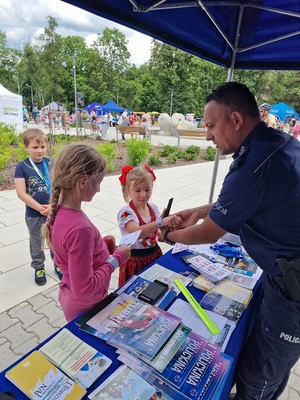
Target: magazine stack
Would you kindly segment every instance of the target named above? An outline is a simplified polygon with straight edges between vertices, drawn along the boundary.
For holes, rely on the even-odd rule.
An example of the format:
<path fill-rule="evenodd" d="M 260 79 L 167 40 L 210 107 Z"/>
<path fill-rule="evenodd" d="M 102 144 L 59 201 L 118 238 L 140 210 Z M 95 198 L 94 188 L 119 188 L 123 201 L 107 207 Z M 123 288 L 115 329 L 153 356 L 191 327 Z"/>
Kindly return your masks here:
<path fill-rule="evenodd" d="M 80 328 L 87 332 L 100 338 L 117 348 L 118 359 L 124 364 L 150 384 L 157 390 L 165 394 L 166 398 L 182 400 L 191 399 L 218 399 L 221 393 L 232 363 L 232 358 L 223 353 L 220 347 L 211 343 L 206 339 L 200 336 L 183 324 L 180 318 L 164 310 L 155 307 L 125 293 L 121 293 L 100 311 L 83 322 Z"/>

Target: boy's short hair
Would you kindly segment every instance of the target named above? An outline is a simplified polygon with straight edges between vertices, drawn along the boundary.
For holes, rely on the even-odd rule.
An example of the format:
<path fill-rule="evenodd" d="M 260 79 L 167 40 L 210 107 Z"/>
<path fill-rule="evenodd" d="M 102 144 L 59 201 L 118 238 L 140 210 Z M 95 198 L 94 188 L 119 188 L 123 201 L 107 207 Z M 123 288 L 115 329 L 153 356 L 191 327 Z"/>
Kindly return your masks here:
<path fill-rule="evenodd" d="M 23 142 L 25 146 L 28 146 L 31 141 L 34 141 L 38 143 L 39 144 L 42 142 L 47 142 L 48 140 L 47 136 L 46 135 L 42 130 L 35 128 L 28 128 L 30 129 L 26 129 L 22 134 Z"/>

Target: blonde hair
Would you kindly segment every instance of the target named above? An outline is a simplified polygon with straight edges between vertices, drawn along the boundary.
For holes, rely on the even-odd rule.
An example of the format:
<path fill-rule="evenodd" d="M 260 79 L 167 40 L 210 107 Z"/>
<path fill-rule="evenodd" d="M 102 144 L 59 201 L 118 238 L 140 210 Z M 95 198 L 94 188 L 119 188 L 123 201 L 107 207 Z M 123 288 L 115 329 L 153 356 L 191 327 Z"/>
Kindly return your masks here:
<path fill-rule="evenodd" d="M 129 193 L 128 194 L 128 189 L 130 189 L 132 184 L 136 185 L 146 180 L 150 182 L 153 185 L 154 178 L 150 171 L 148 170 L 144 167 L 139 166 L 132 169 L 127 173 L 126 178 L 126 183 L 124 184 L 121 183 L 123 197 L 126 203 L 129 203 L 130 199 L 131 199 Z"/>
<path fill-rule="evenodd" d="M 25 146 L 28 146 L 31 141 L 36 142 L 39 144 L 43 142 L 46 142 L 47 144 L 48 139 L 46 135 L 42 130 L 35 128 L 27 128 L 22 134 L 23 142 Z"/>
<path fill-rule="evenodd" d="M 51 208 L 50 212 L 47 218 L 47 222 L 42 227 L 42 233 L 45 245 L 51 248 L 51 243 L 50 228 L 53 224 L 55 219 L 59 202 L 62 202 L 67 195 L 71 196 L 75 198 L 79 197 L 80 190 L 79 187 L 79 182 L 81 178 L 90 178 L 97 175 L 106 170 L 106 161 L 96 149 L 89 145 L 76 142 L 67 145 L 60 150 L 55 161 L 51 174 L 52 195 L 50 200 Z"/>

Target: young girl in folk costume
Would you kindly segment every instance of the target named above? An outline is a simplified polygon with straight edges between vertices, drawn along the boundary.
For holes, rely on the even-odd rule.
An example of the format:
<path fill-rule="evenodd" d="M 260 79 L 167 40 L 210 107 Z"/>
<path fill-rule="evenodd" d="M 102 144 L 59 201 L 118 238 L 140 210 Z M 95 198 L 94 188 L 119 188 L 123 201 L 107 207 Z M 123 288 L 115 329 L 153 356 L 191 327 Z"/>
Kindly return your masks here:
<path fill-rule="evenodd" d="M 133 168 L 127 165 L 122 168 L 122 174 L 119 178 L 122 188 L 123 196 L 128 205 L 122 207 L 117 216 L 119 227 L 122 235 L 140 230 L 142 230 L 138 240 L 133 246 L 131 252 L 131 256 L 127 263 L 120 266 L 119 275 L 119 286 L 123 285 L 131 276 L 138 273 L 162 255 L 162 251 L 157 242 L 159 240 L 163 241 L 162 235 L 159 228 L 166 226 L 170 227 L 178 225 L 181 221 L 179 217 L 175 215 L 162 218 L 157 206 L 149 201 L 152 194 L 153 182 L 156 178 L 152 169 L 148 165 Z"/>
<path fill-rule="evenodd" d="M 106 242 L 98 230 L 92 223 L 81 208 L 83 202 L 90 202 L 96 193 L 100 191 L 100 185 L 106 172 L 106 163 L 102 156 L 92 147 L 78 142 L 67 145 L 59 153 L 55 161 L 52 173 L 52 186 L 51 209 L 46 222 L 43 226 L 43 236 L 47 243 L 54 253 L 54 260 L 63 273 L 63 278 L 60 284 L 58 298 L 67 321 L 71 320 L 81 313 L 90 309 L 107 295 L 111 276 L 114 270 L 120 265 L 125 263 L 130 256 L 130 249 L 122 245 L 116 250 L 114 245 L 111 256 Z"/>

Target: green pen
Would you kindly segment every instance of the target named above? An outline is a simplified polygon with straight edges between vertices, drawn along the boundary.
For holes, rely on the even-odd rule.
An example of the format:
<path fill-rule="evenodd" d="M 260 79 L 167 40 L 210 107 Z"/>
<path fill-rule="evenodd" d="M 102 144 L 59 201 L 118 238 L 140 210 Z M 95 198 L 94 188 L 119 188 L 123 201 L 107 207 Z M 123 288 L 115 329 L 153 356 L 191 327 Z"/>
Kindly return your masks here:
<path fill-rule="evenodd" d="M 189 291 L 179 279 L 175 279 L 174 282 L 180 290 L 181 292 L 195 311 L 212 334 L 215 335 L 220 333 L 219 329 L 204 310 Z"/>

